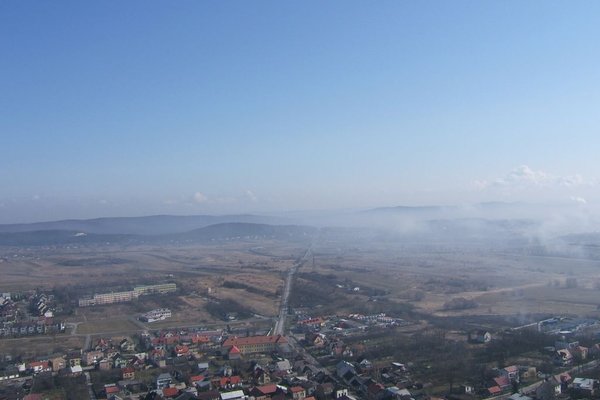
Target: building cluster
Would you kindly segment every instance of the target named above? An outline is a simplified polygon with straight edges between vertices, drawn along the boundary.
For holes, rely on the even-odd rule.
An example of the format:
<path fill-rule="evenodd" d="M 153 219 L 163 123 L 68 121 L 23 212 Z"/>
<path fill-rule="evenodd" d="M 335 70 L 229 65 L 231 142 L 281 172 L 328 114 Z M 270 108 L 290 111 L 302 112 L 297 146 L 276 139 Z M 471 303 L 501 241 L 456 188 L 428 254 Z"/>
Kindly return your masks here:
<path fill-rule="evenodd" d="M 1 380 L 22 379 L 30 375 L 51 374 L 68 377 L 77 377 L 84 373 L 89 373 L 93 376 L 100 371 L 115 377 L 115 381 L 93 383 L 91 388 L 98 399 L 140 398 L 169 399 L 235 400 L 278 399 L 305 400 L 352 399 L 346 389 L 338 384 L 334 376 L 298 355 L 294 356 L 287 338 L 282 336 L 226 337 L 222 331 L 190 330 L 165 330 L 119 339 L 101 338 L 93 342 L 89 349 L 17 364 L 0 372 Z"/>
<path fill-rule="evenodd" d="M 55 308 L 53 296 L 39 292 L 35 292 L 28 295 L 21 296 L 21 300 L 15 300 L 10 293 L 3 293 L 0 297 L 0 337 L 13 337 L 46 334 L 60 333 L 65 331 L 65 325 L 64 321 L 57 320 L 54 316 Z"/>
<path fill-rule="evenodd" d="M 161 294 L 171 293 L 175 292 L 177 288 L 175 283 L 163 283 L 163 284 L 139 286 L 134 287 L 134 289 L 129 291 L 125 291 L 105 293 L 99 293 L 95 294 L 91 297 L 85 297 L 78 300 L 79 307 L 83 307 L 132 301 L 144 295 Z"/>

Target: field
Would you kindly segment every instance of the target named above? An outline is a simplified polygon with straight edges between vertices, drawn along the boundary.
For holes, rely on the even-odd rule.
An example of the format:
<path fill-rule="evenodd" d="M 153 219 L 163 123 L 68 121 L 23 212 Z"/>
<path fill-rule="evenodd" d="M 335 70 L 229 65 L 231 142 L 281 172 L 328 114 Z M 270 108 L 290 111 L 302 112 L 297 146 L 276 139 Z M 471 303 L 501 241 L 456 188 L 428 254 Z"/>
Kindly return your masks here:
<path fill-rule="evenodd" d="M 449 247 L 400 246 L 390 243 L 367 241 L 350 245 L 342 243 L 331 243 L 315 247 L 315 262 L 302 268 L 306 276 L 300 274 L 297 284 L 318 292 L 311 297 L 312 307 L 321 306 L 328 310 L 340 310 L 344 312 L 359 312 L 369 300 L 381 303 L 371 309 L 386 309 L 392 314 L 397 310 L 405 310 L 408 305 L 420 316 L 445 317 L 466 316 L 470 318 L 474 317 L 555 314 L 563 314 L 598 317 L 600 270 L 600 262 L 596 260 L 562 257 L 535 256 L 522 251 L 494 250 L 487 251 L 480 249 L 464 247 Z M 452 309 L 451 299 L 467 299 L 469 307 Z M 350 291 L 351 287 L 359 287 L 359 292 Z M 320 277 L 313 282 L 309 275 Z"/>
<path fill-rule="evenodd" d="M 523 323 L 543 315 L 565 314 L 597 317 L 600 300 L 600 261 L 581 258 L 534 255 L 520 249 L 399 243 L 371 238 L 360 240 L 340 239 L 327 235 L 314 241 L 311 259 L 303 265 L 296 276 L 290 300 L 291 307 L 308 307 L 312 314 L 384 313 L 415 321 L 455 321 L 460 317 L 471 323 L 500 326 L 516 315 Z M 0 291 L 54 290 L 63 301 L 75 304 L 79 297 L 97 292 L 129 290 L 135 285 L 174 282 L 179 286 L 176 294 L 144 296 L 133 302 L 85 308 L 72 307 L 72 314 L 61 317 L 75 327 L 75 336 L 37 337 L 30 341 L 48 347 L 66 346 L 84 341 L 90 335 L 111 335 L 132 333 L 146 329 L 197 326 L 221 326 L 225 323 L 242 324 L 249 322 L 267 329 L 278 309 L 285 273 L 306 250 L 311 242 L 264 240 L 224 241 L 199 244 L 148 245 L 138 244 L 130 246 L 111 244 L 78 247 L 68 246 L 58 247 L 0 248 Z M 174 315 L 167 320 L 144 324 L 137 319 L 143 312 L 162 307 L 169 307 Z M 1 341 L 5 348 L 7 343 L 25 343 L 24 339 L 13 342 Z"/>
<path fill-rule="evenodd" d="M 244 326 L 248 329 L 268 330 L 279 307 L 279 292 L 283 284 L 284 273 L 306 249 L 306 244 L 262 240 L 258 241 L 247 240 L 212 244 L 157 246 L 132 246 L 110 245 L 75 247 L 0 248 L 0 292 L 24 292 L 39 289 L 55 293 L 64 302 L 70 304 L 71 314 L 57 316 L 68 323 L 68 332 L 54 337 L 40 336 L 18 339 L 0 340 L 0 354 L 7 354 L 14 349 L 28 346 L 30 354 L 44 355 L 60 349 L 76 348 L 90 341 L 89 336 L 110 336 L 134 333 L 143 330 L 179 327 L 224 327 L 226 322 L 232 326 Z M 175 294 L 143 296 L 131 302 L 91 307 L 76 307 L 77 298 L 94 293 L 127 290 L 136 285 L 162 282 L 175 282 L 179 290 Z M 163 306 L 172 309 L 172 318 L 152 323 L 141 323 L 138 317 L 143 313 Z M 240 321 L 227 319 L 229 315 L 240 316 Z"/>

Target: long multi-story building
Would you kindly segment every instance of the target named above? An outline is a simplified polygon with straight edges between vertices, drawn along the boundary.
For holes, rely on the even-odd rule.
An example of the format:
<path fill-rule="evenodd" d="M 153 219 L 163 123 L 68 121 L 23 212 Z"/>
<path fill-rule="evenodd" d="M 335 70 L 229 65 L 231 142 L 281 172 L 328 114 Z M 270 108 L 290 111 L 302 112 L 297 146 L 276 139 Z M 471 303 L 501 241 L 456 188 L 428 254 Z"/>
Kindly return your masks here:
<path fill-rule="evenodd" d="M 173 292 L 177 289 L 175 283 L 166 283 L 162 284 L 152 285 L 138 286 L 134 287 L 133 291 L 139 295 L 143 295 L 157 293 L 161 294 Z"/>
<path fill-rule="evenodd" d="M 161 294 L 175 292 L 177 288 L 175 283 L 166 283 L 164 284 L 142 286 L 138 286 L 133 289 L 134 290 L 128 291 L 94 294 L 93 297 L 88 297 L 79 299 L 79 306 L 81 307 L 132 301 L 142 295 Z"/>

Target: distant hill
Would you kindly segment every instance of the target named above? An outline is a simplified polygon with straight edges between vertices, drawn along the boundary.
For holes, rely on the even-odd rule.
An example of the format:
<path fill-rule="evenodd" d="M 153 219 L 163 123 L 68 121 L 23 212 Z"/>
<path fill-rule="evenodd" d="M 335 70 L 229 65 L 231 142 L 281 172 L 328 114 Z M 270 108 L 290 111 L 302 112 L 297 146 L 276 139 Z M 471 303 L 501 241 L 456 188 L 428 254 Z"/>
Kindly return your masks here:
<path fill-rule="evenodd" d="M 209 226 L 181 234 L 171 235 L 172 238 L 178 238 L 186 240 L 207 240 L 231 238 L 264 238 L 285 239 L 309 237 L 317 233 L 317 228 L 307 226 L 289 225 L 275 225 L 242 223 L 224 223 Z"/>
<path fill-rule="evenodd" d="M 317 232 L 317 228 L 305 226 L 287 225 L 275 225 L 244 223 L 220 223 L 182 233 L 178 233 L 158 235 L 110 234 L 98 234 L 64 230 L 50 230 L 23 232 L 0 232 L 0 246 L 41 246 L 114 243 L 121 244 L 162 243 L 180 243 L 203 242 L 218 240 L 273 239 L 280 240 L 292 240 L 309 238 Z"/>
<path fill-rule="evenodd" d="M 237 222 L 275 225 L 292 224 L 293 220 L 284 218 L 254 215 L 235 215 L 213 216 L 208 215 L 186 216 L 158 215 L 154 216 L 102 218 L 78 220 L 67 220 L 22 224 L 8 224 L 0 225 L 0 232 L 66 231 L 83 232 L 90 234 L 121 234 L 144 235 L 159 235 L 185 232 L 216 224 Z"/>
<path fill-rule="evenodd" d="M 82 234 L 81 232 L 61 230 L 45 230 L 43 231 L 17 232 L 0 232 L 0 246 L 49 246 L 75 244 L 110 243 L 117 243 L 135 242 L 137 238 L 133 235 L 95 234 Z"/>

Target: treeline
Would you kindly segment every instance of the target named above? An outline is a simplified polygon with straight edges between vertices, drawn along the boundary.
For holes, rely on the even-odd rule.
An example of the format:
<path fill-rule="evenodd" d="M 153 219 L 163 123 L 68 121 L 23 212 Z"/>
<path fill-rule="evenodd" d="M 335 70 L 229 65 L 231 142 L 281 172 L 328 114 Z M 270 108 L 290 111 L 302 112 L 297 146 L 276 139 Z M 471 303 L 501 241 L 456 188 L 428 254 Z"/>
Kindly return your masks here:
<path fill-rule="evenodd" d="M 253 314 L 252 310 L 245 306 L 231 299 L 211 299 L 211 301 L 206 304 L 205 308 L 213 317 L 222 319 L 227 320 L 228 316 L 233 315 L 240 319 L 248 318 L 252 316 Z"/>

